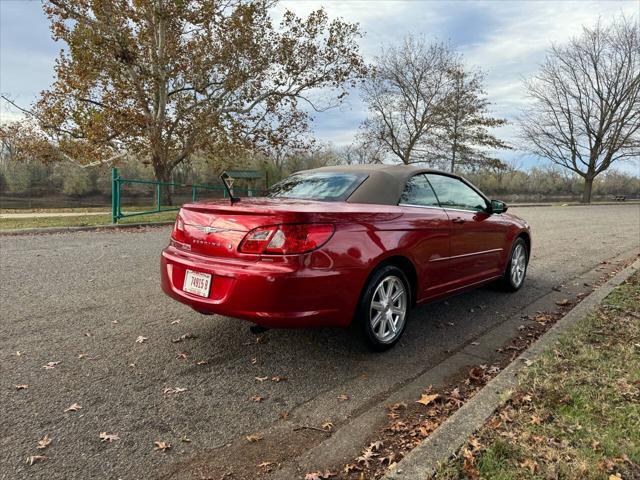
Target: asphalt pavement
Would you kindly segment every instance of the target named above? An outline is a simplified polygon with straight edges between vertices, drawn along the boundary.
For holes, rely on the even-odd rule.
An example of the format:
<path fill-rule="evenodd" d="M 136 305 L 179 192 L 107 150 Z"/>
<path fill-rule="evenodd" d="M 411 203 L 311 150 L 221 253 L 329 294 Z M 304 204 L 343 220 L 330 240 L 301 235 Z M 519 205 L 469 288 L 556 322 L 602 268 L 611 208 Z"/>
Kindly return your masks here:
<path fill-rule="evenodd" d="M 526 308 L 561 285 L 574 281 L 606 259 L 637 256 L 640 246 L 640 205 L 523 208 L 512 210 L 529 221 L 533 230 L 534 251 L 525 287 L 513 295 L 487 287 L 414 310 L 402 343 L 386 354 L 369 353 L 350 337 L 348 329 L 272 330 L 259 337 L 249 333 L 248 323 L 233 319 L 201 315 L 164 296 L 159 287 L 159 253 L 168 240 L 170 228 L 150 228 L 137 231 L 82 232 L 34 236 L 0 237 L 0 478 L 69 478 L 215 478 L 253 478 L 245 472 L 262 462 L 279 461 L 301 454 L 329 435 L 306 427 L 332 422 L 335 430 L 348 430 L 352 420 L 437 364 L 445 364 L 451 352 Z M 154 441 L 172 444 L 167 451 L 154 449 Z M 45 434 L 52 440 L 45 449 L 36 448 Z M 117 435 L 113 441 L 100 439 L 102 433 Z M 250 443 L 245 436 L 254 434 L 263 439 Z M 29 465 L 28 457 L 46 456 Z M 75 403 L 82 408 L 66 410 Z"/>

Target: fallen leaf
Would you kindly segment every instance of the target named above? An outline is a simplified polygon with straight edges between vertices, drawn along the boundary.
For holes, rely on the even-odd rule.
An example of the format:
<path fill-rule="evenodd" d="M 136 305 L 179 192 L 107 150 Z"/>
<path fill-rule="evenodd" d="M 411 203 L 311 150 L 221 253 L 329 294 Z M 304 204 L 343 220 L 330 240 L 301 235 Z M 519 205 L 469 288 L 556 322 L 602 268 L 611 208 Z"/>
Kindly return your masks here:
<path fill-rule="evenodd" d="M 58 361 L 51 361 L 53 362 L 48 362 L 47 364 L 42 367 L 45 369 L 52 369 L 54 368 L 62 362 Z"/>
<path fill-rule="evenodd" d="M 473 367 L 469 372 L 469 377 L 474 381 L 480 381 L 484 378 L 485 374 L 485 370 L 479 367 Z"/>
<path fill-rule="evenodd" d="M 259 382 L 263 382 L 267 380 L 268 380 L 268 376 L 264 376 L 266 377 L 255 377 L 255 381 L 256 380 Z"/>
<path fill-rule="evenodd" d="M 116 434 L 110 434 L 106 432 L 101 432 L 99 436 L 102 442 L 108 442 L 110 443 L 114 441 L 120 440 L 118 435 Z"/>
<path fill-rule="evenodd" d="M 27 458 L 27 462 L 30 466 L 37 462 L 40 462 L 48 460 L 48 458 L 47 456 L 39 455 L 35 455 Z"/>
<path fill-rule="evenodd" d="M 183 435 L 180 439 L 182 442 L 188 443 L 192 442 L 190 441 L 192 440 L 185 435 Z"/>
<path fill-rule="evenodd" d="M 251 358 L 251 364 L 254 364 L 254 366 L 257 362 L 257 358 L 253 357 L 255 358 Z"/>
<path fill-rule="evenodd" d="M 167 450 L 171 449 L 171 445 L 170 444 L 163 441 L 157 441 L 155 442 L 154 443 L 154 450 L 156 451 L 160 451 L 164 452 Z"/>
<path fill-rule="evenodd" d="M 192 333 L 186 333 L 177 338 L 171 339 L 172 343 L 178 343 L 188 339 L 193 339 L 198 338 L 197 335 L 196 335 Z"/>
<path fill-rule="evenodd" d="M 334 426 L 333 423 L 329 422 L 326 422 L 321 425 L 321 427 L 322 429 L 329 432 L 332 431 Z"/>
<path fill-rule="evenodd" d="M 20 356 L 24 355 L 25 352 L 20 351 L 16 351 L 15 355 L 19 357 Z"/>
<path fill-rule="evenodd" d="M 75 403 L 74 403 L 63 411 L 65 412 L 63 413 L 70 412 L 74 412 L 79 410 L 82 408 L 79 404 Z"/>
<path fill-rule="evenodd" d="M 285 381 L 288 379 L 285 377 L 277 376 L 273 376 L 270 380 L 276 383 L 283 382 L 281 381 Z"/>
<path fill-rule="evenodd" d="M 163 392 L 165 395 L 170 394 L 176 394 L 184 392 L 188 389 L 185 388 L 177 387 L 168 387 L 164 388 Z"/>
<path fill-rule="evenodd" d="M 403 402 L 399 402 L 388 406 L 387 407 L 390 411 L 395 412 L 406 408 L 407 406 L 407 404 Z"/>
<path fill-rule="evenodd" d="M 304 478 L 304 480 L 324 480 L 337 476 L 337 473 L 332 472 L 328 470 L 327 470 L 323 472 L 315 472 L 307 473 Z"/>
<path fill-rule="evenodd" d="M 286 411 L 279 413 L 279 419 L 282 420 L 288 420 L 289 416 L 290 416 L 290 412 Z"/>
<path fill-rule="evenodd" d="M 114 324 L 118 324 L 119 323 L 118 320 L 113 320 L 112 323 Z"/>
<path fill-rule="evenodd" d="M 276 464 L 275 462 L 264 461 L 257 465 L 259 469 L 260 468 L 261 468 L 267 471 L 267 473 L 271 472 L 273 468 Z"/>
<path fill-rule="evenodd" d="M 518 465 L 522 468 L 526 468 L 532 473 L 530 474 L 535 474 L 536 471 L 538 466 L 537 462 L 531 459 L 527 458 L 522 462 Z"/>
<path fill-rule="evenodd" d="M 254 443 L 259 441 L 263 439 L 263 435 L 262 435 L 259 433 L 256 433 L 246 436 L 246 438 L 249 442 Z"/>
<path fill-rule="evenodd" d="M 380 463 L 390 465 L 394 462 L 396 458 L 396 454 L 392 452 L 389 455 L 382 457 L 379 458 Z"/>
<path fill-rule="evenodd" d="M 351 398 L 348 395 L 342 394 L 337 397 L 339 401 L 347 401 Z"/>
<path fill-rule="evenodd" d="M 369 450 L 374 451 L 378 451 L 382 448 L 384 444 L 383 442 L 378 440 L 371 443 L 368 447 Z"/>
<path fill-rule="evenodd" d="M 251 397 L 250 396 L 250 401 L 251 400 L 254 402 L 260 403 L 266 398 L 259 395 L 255 395 Z"/>
<path fill-rule="evenodd" d="M 179 359 L 186 359 L 188 357 L 188 353 L 186 352 L 180 352 L 176 354 L 176 358 Z"/>
<path fill-rule="evenodd" d="M 374 457 L 379 456 L 371 450 L 370 449 L 366 449 L 361 453 L 363 454 L 355 459 L 358 464 L 366 466 L 365 467 L 365 468 L 369 468 L 370 466 L 370 462 Z"/>
<path fill-rule="evenodd" d="M 418 403 L 425 405 L 428 405 L 440 397 L 440 395 L 438 394 L 433 394 L 423 393 L 420 399 L 415 402 Z"/>
<path fill-rule="evenodd" d="M 19 385 L 15 385 L 16 390 L 23 390 L 28 388 L 28 384 L 17 384 Z"/>
<path fill-rule="evenodd" d="M 480 344 L 480 343 L 476 341 L 474 341 L 470 343 L 470 345 L 475 346 L 481 345 Z"/>
<path fill-rule="evenodd" d="M 572 303 L 569 299 L 565 298 L 565 299 L 558 300 L 554 303 L 559 306 L 567 306 L 572 304 Z"/>
<path fill-rule="evenodd" d="M 45 434 L 40 440 L 38 440 L 37 448 L 40 449 L 46 449 L 50 444 L 52 440 L 48 435 L 49 434 Z"/>
<path fill-rule="evenodd" d="M 346 464 L 343 470 L 344 473 L 348 475 L 353 472 L 361 470 L 361 469 L 358 465 L 351 463 L 347 464 Z"/>
<path fill-rule="evenodd" d="M 178 324 L 179 324 L 181 320 L 177 319 L 179 320 L 175 320 L 171 322 L 171 325 Z"/>
<path fill-rule="evenodd" d="M 142 336 L 138 336 L 135 341 L 135 343 L 137 343 L 141 344 L 145 342 L 149 338 Z"/>
<path fill-rule="evenodd" d="M 206 360 L 201 360 L 194 363 L 197 365 L 204 365 L 208 364 L 208 361 Z"/>
<path fill-rule="evenodd" d="M 87 355 L 86 353 L 81 353 L 77 355 L 78 360 L 79 359 L 82 359 L 88 356 Z"/>
<path fill-rule="evenodd" d="M 542 424 L 543 419 L 539 416 L 536 414 L 532 414 L 531 419 L 529 423 L 531 424 L 538 425 Z"/>

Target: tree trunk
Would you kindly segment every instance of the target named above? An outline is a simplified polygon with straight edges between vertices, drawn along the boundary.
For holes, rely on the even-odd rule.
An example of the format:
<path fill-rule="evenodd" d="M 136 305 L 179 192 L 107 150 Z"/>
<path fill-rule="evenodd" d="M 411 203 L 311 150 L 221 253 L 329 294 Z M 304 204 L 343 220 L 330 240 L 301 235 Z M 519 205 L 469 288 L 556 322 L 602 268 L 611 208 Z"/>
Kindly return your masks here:
<path fill-rule="evenodd" d="M 164 163 L 153 161 L 154 168 L 154 172 L 156 180 L 162 182 L 171 182 L 171 172 L 165 167 Z M 160 191 L 161 205 L 168 206 L 173 205 L 171 187 L 166 185 L 160 185 Z"/>
<path fill-rule="evenodd" d="M 594 178 L 587 176 L 584 181 L 584 186 L 582 198 L 581 203 L 590 204 L 591 202 L 591 198 L 593 182 Z"/>

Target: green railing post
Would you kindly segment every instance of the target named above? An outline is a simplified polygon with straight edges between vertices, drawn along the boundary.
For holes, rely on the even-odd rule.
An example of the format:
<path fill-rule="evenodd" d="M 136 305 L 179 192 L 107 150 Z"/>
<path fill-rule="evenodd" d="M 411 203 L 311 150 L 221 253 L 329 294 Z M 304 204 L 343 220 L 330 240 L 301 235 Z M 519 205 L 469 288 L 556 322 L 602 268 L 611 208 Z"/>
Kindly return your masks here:
<path fill-rule="evenodd" d="M 161 208 L 161 184 L 159 183 L 157 184 L 156 185 L 156 193 L 157 209 L 156 207 L 157 212 L 160 212 Z"/>
<path fill-rule="evenodd" d="M 119 190 L 118 185 L 118 172 L 116 167 L 113 167 L 112 170 L 111 186 L 112 194 L 112 223 L 116 224 L 118 220 L 119 205 L 118 204 L 119 200 L 118 191 Z"/>
<path fill-rule="evenodd" d="M 194 185 L 192 185 L 192 202 L 195 202 L 197 198 L 197 187 Z"/>

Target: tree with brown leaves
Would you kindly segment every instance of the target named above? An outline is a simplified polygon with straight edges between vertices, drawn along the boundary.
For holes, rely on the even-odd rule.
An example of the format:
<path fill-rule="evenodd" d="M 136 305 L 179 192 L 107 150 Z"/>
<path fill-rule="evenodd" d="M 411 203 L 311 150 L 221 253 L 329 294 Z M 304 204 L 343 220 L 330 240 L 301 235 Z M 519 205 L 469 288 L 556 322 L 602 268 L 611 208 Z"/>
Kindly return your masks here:
<path fill-rule="evenodd" d="M 269 15 L 274 2 L 266 0 L 227 0 L 221 3 L 202 0 L 47 0 L 44 7 L 50 20 L 54 39 L 64 42 L 67 48 L 61 52 L 55 67 L 55 84 L 43 93 L 32 112 L 40 127 L 54 138 L 64 153 L 82 162 L 106 158 L 125 150 L 152 164 L 157 180 L 168 181 L 174 168 L 197 151 L 217 151 L 219 147 L 229 145 L 251 147 L 296 142 L 306 129 L 310 111 L 326 109 L 337 104 L 365 70 L 357 44 L 360 34 L 356 25 L 329 19 L 323 10 L 318 10 L 303 19 L 286 10 L 277 28 Z M 313 92 L 321 89 L 325 94 L 321 102 Z M 333 92 L 327 101 L 327 91 Z"/>
<path fill-rule="evenodd" d="M 583 203 L 590 203 L 594 179 L 613 164 L 624 159 L 640 159 L 640 35 L 637 20 L 622 17 L 607 26 L 599 23 L 593 28 L 584 27 L 581 37 L 572 39 L 567 45 L 554 45 L 538 74 L 524 85 L 533 104 L 524 112 L 520 122 L 524 149 L 574 172 L 584 178 Z"/>

